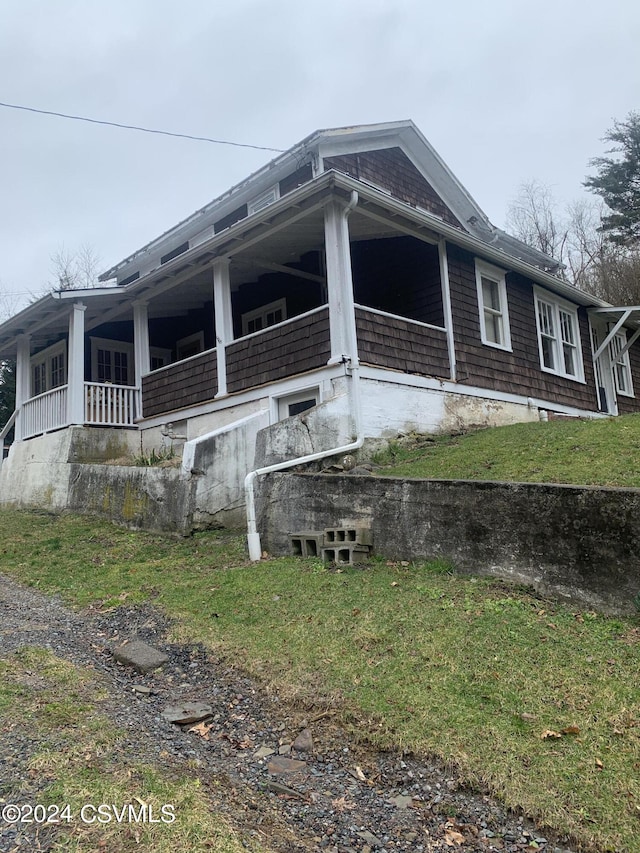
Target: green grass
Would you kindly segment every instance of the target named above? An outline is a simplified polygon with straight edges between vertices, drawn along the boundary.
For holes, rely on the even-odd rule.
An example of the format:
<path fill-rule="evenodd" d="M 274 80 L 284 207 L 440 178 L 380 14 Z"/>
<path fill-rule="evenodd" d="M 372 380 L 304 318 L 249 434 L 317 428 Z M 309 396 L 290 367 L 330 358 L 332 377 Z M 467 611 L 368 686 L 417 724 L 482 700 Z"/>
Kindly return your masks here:
<path fill-rule="evenodd" d="M 630 415 L 617 418 L 592 420 L 558 420 L 545 423 L 528 423 L 488 429 L 457 437 L 417 438 L 391 444 L 388 450 L 378 455 L 376 461 L 385 466 L 379 473 L 390 476 L 442 479 L 471 479 L 505 481 L 563 483 L 628 487 L 640 487 L 640 415 Z"/>
<path fill-rule="evenodd" d="M 106 694 L 104 686 L 96 672 L 81 669 L 41 648 L 27 647 L 0 660 L 0 726 L 18 736 L 28 735 L 31 748 L 27 755 L 20 749 L 19 766 L 13 768 L 22 784 L 23 796 L 18 805 L 38 803 L 47 808 L 69 806 L 69 810 L 61 815 L 53 849 L 86 853 L 102 850 L 119 853 L 143 849 L 161 853 L 197 853 L 205 850 L 217 853 L 238 853 L 246 849 L 225 822 L 214 814 L 210 801 L 211 797 L 195 774 L 141 764 L 121 742 L 126 734 L 119 731 L 100 710 Z M 114 805 L 119 812 L 131 805 L 139 820 L 99 821 L 95 809 L 100 804 Z M 29 792 L 29 778 L 38 779 L 39 793 L 31 796 Z M 83 807 L 90 804 L 86 822 L 82 820 Z M 154 822 L 140 820 L 145 815 L 155 818 Z M 9 792 L 0 786 L 0 799 Z"/>
<path fill-rule="evenodd" d="M 370 569 L 329 570 L 316 561 L 285 558 L 246 563 L 242 537 L 212 531 L 179 541 L 115 528 L 99 521 L 4 511 L 1 515 L 4 534 L 0 570 L 81 606 L 109 607 L 149 599 L 177 620 L 172 635 L 184 641 L 199 641 L 277 688 L 281 694 L 309 708 L 334 708 L 339 719 L 361 737 L 383 747 L 396 747 L 436 756 L 456 765 L 462 778 L 499 796 L 505 803 L 595 850 L 640 851 L 640 785 L 637 762 L 640 751 L 640 693 L 638 689 L 639 622 L 574 611 L 496 581 L 456 576 L 446 565 L 373 563 Z M 542 737 L 548 730 L 562 735 Z"/>

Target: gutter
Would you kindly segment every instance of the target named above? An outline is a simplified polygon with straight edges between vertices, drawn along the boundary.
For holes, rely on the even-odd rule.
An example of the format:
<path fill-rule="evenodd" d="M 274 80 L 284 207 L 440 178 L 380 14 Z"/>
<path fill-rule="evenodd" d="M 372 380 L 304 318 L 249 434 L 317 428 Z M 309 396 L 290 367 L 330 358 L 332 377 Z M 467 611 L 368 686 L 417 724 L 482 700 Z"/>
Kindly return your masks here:
<path fill-rule="evenodd" d="M 348 444 L 335 448 L 310 454 L 280 463 L 256 469 L 248 473 L 244 480 L 247 526 L 247 541 L 250 561 L 256 562 L 260 560 L 262 555 L 260 535 L 257 530 L 255 506 L 255 498 L 254 485 L 257 478 L 270 473 L 285 470 L 300 465 L 320 460 L 324 458 L 358 450 L 364 444 L 360 390 L 360 375 L 359 360 L 356 352 L 343 360 L 348 365 L 347 370 L 351 372 L 351 401 L 355 430 L 355 440 Z M 345 220 L 358 203 L 359 198 L 358 193 L 354 190 L 348 203 L 343 212 Z M 357 347 L 354 340 L 353 345 Z"/>

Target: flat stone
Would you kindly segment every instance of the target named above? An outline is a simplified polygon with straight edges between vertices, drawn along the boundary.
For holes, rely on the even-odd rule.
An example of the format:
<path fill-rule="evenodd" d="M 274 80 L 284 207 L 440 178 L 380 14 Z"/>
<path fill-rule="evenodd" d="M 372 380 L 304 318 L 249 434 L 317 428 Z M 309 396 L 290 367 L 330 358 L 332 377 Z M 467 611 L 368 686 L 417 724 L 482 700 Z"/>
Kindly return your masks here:
<path fill-rule="evenodd" d="M 152 688 L 142 685 L 134 685 L 132 689 L 136 693 L 144 695 L 150 695 L 152 692 Z"/>
<path fill-rule="evenodd" d="M 356 834 L 356 835 L 373 847 L 384 847 L 383 842 L 376 836 L 372 833 L 367 830 L 359 831 Z"/>
<path fill-rule="evenodd" d="M 124 664 L 132 667 L 141 673 L 147 673 L 160 667 L 169 660 L 168 655 L 140 640 L 135 639 L 114 648 L 113 653 L 115 659 Z"/>
<path fill-rule="evenodd" d="M 390 798 L 389 802 L 395 805 L 399 809 L 406 809 L 413 804 L 413 799 L 411 796 L 403 795 L 398 795 L 398 796 Z"/>
<path fill-rule="evenodd" d="M 202 702 L 185 702 L 180 704 L 170 705 L 165 708 L 162 713 L 162 717 L 169 722 L 181 725 L 198 722 L 213 714 L 213 710 L 212 706 Z"/>
<path fill-rule="evenodd" d="M 274 754 L 275 750 L 265 746 L 261 746 L 254 754 L 254 757 L 259 758 L 264 758 Z"/>
<path fill-rule="evenodd" d="M 282 756 L 274 756 L 268 764 L 267 768 L 269 772 L 275 775 L 295 773 L 306 771 L 307 765 L 305 761 L 292 759 Z"/>
<path fill-rule="evenodd" d="M 310 729 L 306 728 L 300 732 L 291 745 L 291 748 L 299 752 L 313 752 L 313 738 Z"/>

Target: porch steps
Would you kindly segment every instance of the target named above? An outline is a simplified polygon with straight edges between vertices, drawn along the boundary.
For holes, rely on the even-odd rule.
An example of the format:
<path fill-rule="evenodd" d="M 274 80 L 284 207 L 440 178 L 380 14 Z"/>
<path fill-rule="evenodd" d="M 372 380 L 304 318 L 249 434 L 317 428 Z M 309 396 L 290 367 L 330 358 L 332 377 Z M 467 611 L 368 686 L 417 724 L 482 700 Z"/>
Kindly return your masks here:
<path fill-rule="evenodd" d="M 290 541 L 293 555 L 303 557 L 320 557 L 325 564 L 338 565 L 353 565 L 366 562 L 371 553 L 373 545 L 373 539 L 371 529 L 363 527 L 347 527 L 326 528 L 323 532 L 311 531 L 289 534 Z"/>

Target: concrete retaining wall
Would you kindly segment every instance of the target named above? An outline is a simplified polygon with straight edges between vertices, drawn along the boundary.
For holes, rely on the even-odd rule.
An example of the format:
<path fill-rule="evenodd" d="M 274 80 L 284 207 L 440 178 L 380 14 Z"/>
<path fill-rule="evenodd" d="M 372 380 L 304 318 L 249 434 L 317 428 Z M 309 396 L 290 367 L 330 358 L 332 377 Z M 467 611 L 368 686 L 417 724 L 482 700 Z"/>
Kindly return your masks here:
<path fill-rule="evenodd" d="M 132 527 L 155 531 L 185 534 L 190 532 L 191 526 L 192 486 L 190 481 L 181 480 L 177 469 L 104 465 L 70 464 L 69 469 L 69 486 L 66 509 L 81 514 L 92 514 Z"/>
<path fill-rule="evenodd" d="M 375 553 L 393 561 L 444 557 L 464 572 L 495 575 L 535 586 L 538 590 L 610 612 L 635 612 L 633 601 L 640 591 L 640 490 L 603 489 L 586 487 L 478 482 L 405 480 L 377 477 L 277 473 L 261 479 L 258 489 L 258 522 L 263 548 L 276 555 L 291 553 L 288 533 L 321 530 L 328 527 L 372 526 Z"/>

